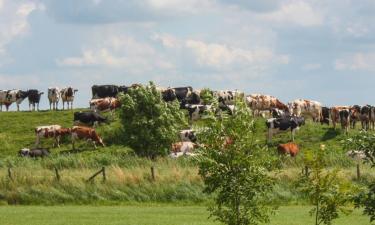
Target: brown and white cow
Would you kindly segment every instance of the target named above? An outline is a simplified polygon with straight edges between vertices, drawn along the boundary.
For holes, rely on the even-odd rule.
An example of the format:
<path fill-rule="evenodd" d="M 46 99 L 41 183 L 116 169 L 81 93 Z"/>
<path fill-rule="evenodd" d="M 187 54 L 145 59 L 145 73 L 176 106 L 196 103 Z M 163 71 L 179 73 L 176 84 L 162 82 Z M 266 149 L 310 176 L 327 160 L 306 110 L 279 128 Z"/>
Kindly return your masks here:
<path fill-rule="evenodd" d="M 194 150 L 197 146 L 198 145 L 194 143 L 189 141 L 186 141 L 182 142 L 177 142 L 172 144 L 171 147 L 171 155 L 169 155 L 173 158 L 177 158 L 184 155 L 192 155 L 194 151 Z"/>
<path fill-rule="evenodd" d="M 293 101 L 288 103 L 290 113 L 293 115 L 297 116 L 301 116 L 302 115 L 307 116 L 307 115 L 311 116 L 314 122 L 320 122 L 322 117 L 322 104 L 319 102 L 311 100 L 299 99 L 297 99 Z"/>
<path fill-rule="evenodd" d="M 290 143 L 283 144 L 279 144 L 277 149 L 280 154 L 290 154 L 291 157 L 295 157 L 299 152 L 300 149 L 299 149 L 298 145 L 292 142 L 288 142 Z"/>
<path fill-rule="evenodd" d="M 54 138 L 55 140 L 54 146 L 60 147 L 60 140 L 62 136 L 68 135 L 71 133 L 71 129 L 67 128 L 63 128 L 59 125 L 49 125 L 47 126 L 40 126 L 35 128 L 36 139 L 35 146 L 35 147 L 39 147 L 40 145 L 41 138 Z"/>
<path fill-rule="evenodd" d="M 58 110 L 58 104 L 60 100 L 60 89 L 57 87 L 52 87 L 48 88 L 48 97 L 50 108 L 50 110 Z"/>
<path fill-rule="evenodd" d="M 95 149 L 97 148 L 96 144 L 100 144 L 101 146 L 105 147 L 105 145 L 102 140 L 101 138 L 93 128 L 80 126 L 74 126 L 71 130 L 72 137 L 72 141 L 73 151 L 75 148 L 75 141 L 78 139 L 89 141 L 91 141 L 93 144 Z"/>
<path fill-rule="evenodd" d="M 104 112 L 109 111 L 112 113 L 113 113 L 113 111 L 121 106 L 121 102 L 116 98 L 111 97 L 107 97 L 107 98 L 94 99 L 90 101 L 90 108 L 94 111 Z"/>
<path fill-rule="evenodd" d="M 351 107 L 349 106 L 335 106 L 331 108 L 331 118 L 334 130 L 335 128 L 336 130 L 336 123 L 340 122 L 342 129 L 347 133 L 350 126 L 350 111 Z"/>
<path fill-rule="evenodd" d="M 278 99 L 275 97 L 270 95 L 256 94 L 251 94 L 246 97 L 246 102 L 247 104 L 253 112 L 253 116 L 257 115 L 259 116 L 261 111 L 267 111 L 271 112 L 272 109 L 279 109 L 284 111 L 288 111 L 288 107 Z"/>
<path fill-rule="evenodd" d="M 67 88 L 63 88 L 60 93 L 61 93 L 61 98 L 63 105 L 63 111 L 65 108 L 65 101 L 67 104 L 67 109 L 69 109 L 69 102 L 70 104 L 70 109 L 73 109 L 73 103 L 76 91 L 77 93 L 78 91 L 78 90 L 71 87 L 65 87 Z"/>

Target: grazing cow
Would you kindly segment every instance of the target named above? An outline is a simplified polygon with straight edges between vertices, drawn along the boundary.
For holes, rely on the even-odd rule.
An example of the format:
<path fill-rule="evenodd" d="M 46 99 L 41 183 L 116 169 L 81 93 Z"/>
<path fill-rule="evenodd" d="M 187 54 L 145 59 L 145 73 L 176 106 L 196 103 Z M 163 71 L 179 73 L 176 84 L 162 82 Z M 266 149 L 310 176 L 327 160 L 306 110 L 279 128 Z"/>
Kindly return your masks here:
<path fill-rule="evenodd" d="M 194 144 L 197 140 L 197 138 L 195 134 L 195 131 L 194 131 L 190 129 L 191 130 L 184 130 L 180 131 L 180 138 L 182 142 L 188 141 L 190 142 L 194 142 Z"/>
<path fill-rule="evenodd" d="M 339 115 L 341 127 L 345 132 L 346 133 L 348 133 L 349 128 L 350 124 L 350 109 L 343 109 L 339 111 Z"/>
<path fill-rule="evenodd" d="M 105 145 L 102 140 L 97 133 L 93 128 L 78 126 L 74 126 L 71 131 L 72 135 L 72 142 L 73 150 L 75 150 L 75 140 L 79 139 L 83 139 L 89 141 L 91 141 L 93 144 L 95 149 L 97 148 L 96 144 L 100 144 L 101 146 L 105 147 Z"/>
<path fill-rule="evenodd" d="M 330 121 L 330 108 L 326 107 L 322 107 L 322 116 L 320 120 L 321 125 L 325 124 L 329 125 Z"/>
<path fill-rule="evenodd" d="M 192 121 L 195 121 L 201 118 L 201 115 L 205 112 L 212 109 L 211 105 L 196 105 L 186 104 L 185 107 L 188 111 L 189 115 L 189 119 Z"/>
<path fill-rule="evenodd" d="M 22 157 L 30 157 L 32 158 L 43 157 L 41 158 L 49 156 L 50 153 L 48 149 L 38 148 L 32 149 L 24 148 L 19 151 L 19 155 Z"/>
<path fill-rule="evenodd" d="M 286 112 L 289 110 L 287 106 L 278 99 L 277 98 L 270 95 L 256 94 L 251 94 L 246 97 L 246 102 L 249 107 L 253 112 L 253 116 L 257 115 L 259 116 L 261 111 L 270 111 L 275 108 Z"/>
<path fill-rule="evenodd" d="M 37 110 L 38 112 L 39 110 L 39 104 L 41 97 L 42 93 L 43 95 L 44 93 L 39 91 L 35 89 L 30 89 L 32 90 L 28 90 L 28 94 L 29 108 L 30 111 L 35 111 L 36 108 Z"/>
<path fill-rule="evenodd" d="M 277 148 L 278 152 L 281 154 L 290 154 L 291 157 L 295 157 L 298 153 L 300 149 L 299 149 L 298 145 L 292 142 L 288 142 L 290 143 L 283 144 L 279 144 Z"/>
<path fill-rule="evenodd" d="M 67 104 L 67 109 L 69 109 L 69 102 L 70 104 L 70 109 L 73 109 L 73 103 L 76 91 L 77 93 L 78 91 L 78 90 L 71 87 L 66 87 L 61 90 L 61 97 L 63 105 L 63 111 L 65 108 L 65 101 Z"/>
<path fill-rule="evenodd" d="M 244 93 L 239 91 L 235 91 L 226 90 L 222 91 L 219 91 L 215 93 L 218 99 L 219 105 L 223 106 L 226 105 L 234 105 L 236 100 L 239 99 L 244 98 Z"/>
<path fill-rule="evenodd" d="M 354 129 L 356 125 L 356 122 L 362 120 L 360 119 L 361 115 L 361 107 L 358 105 L 354 105 L 352 106 L 351 106 L 349 110 L 350 116 L 350 128 Z"/>
<path fill-rule="evenodd" d="M 330 111 L 332 124 L 333 124 L 333 128 L 336 129 L 336 125 L 340 120 L 340 114 L 339 116 L 340 111 L 344 110 L 348 110 L 348 113 L 351 107 L 349 106 L 333 106 L 335 107 L 331 107 Z"/>
<path fill-rule="evenodd" d="M 59 125 L 50 125 L 48 126 L 40 126 L 35 128 L 36 139 L 35 146 L 35 147 L 39 147 L 41 138 L 54 138 L 55 140 L 53 147 L 60 147 L 60 141 L 62 137 L 67 135 L 70 134 L 71 130 L 72 129 L 67 128 L 63 128 Z"/>
<path fill-rule="evenodd" d="M 197 146 L 198 145 L 192 142 L 186 141 L 184 142 L 177 142 L 172 144 L 171 149 L 172 154 L 176 154 L 181 152 L 184 156 L 187 153 L 192 153 Z"/>
<path fill-rule="evenodd" d="M 361 106 L 360 113 L 360 118 L 362 129 L 366 130 L 370 129 L 371 112 L 371 107 L 370 105 L 366 105 L 362 107 Z"/>
<path fill-rule="evenodd" d="M 60 100 L 60 91 L 58 87 L 51 87 L 49 88 L 48 89 L 48 95 L 50 110 L 58 110 L 58 104 Z"/>
<path fill-rule="evenodd" d="M 93 126 L 97 124 L 98 123 L 105 123 L 107 122 L 107 118 L 104 117 L 98 113 L 96 112 L 89 111 L 85 112 L 75 112 L 74 115 L 74 124 L 79 125 L 79 124 L 83 124 Z"/>
<path fill-rule="evenodd" d="M 296 99 L 288 104 L 290 113 L 295 116 L 307 115 L 311 116 L 314 122 L 320 122 L 322 115 L 322 106 L 320 102 L 309 100 L 300 99 Z"/>
<path fill-rule="evenodd" d="M 295 131 L 299 129 L 299 127 L 305 124 L 305 120 L 303 117 L 289 116 L 285 116 L 287 117 L 277 118 L 273 118 L 269 119 L 266 121 L 266 125 L 268 129 L 268 142 L 271 142 L 273 134 L 276 133 L 283 131 L 288 131 L 290 128 L 291 133 L 291 137 L 292 141 L 294 141 Z"/>
<path fill-rule="evenodd" d="M 19 111 L 19 106 L 23 101 L 25 99 L 28 97 L 28 93 L 27 91 L 17 90 L 1 90 L 0 93 L 0 111 L 2 111 L 2 105 L 5 105 L 6 107 L 6 111 L 10 110 L 9 109 L 9 107 L 12 103 L 16 102 L 17 106 L 17 111 Z"/>
<path fill-rule="evenodd" d="M 96 111 L 103 112 L 110 111 L 112 115 L 113 111 L 121 106 L 121 102 L 116 98 L 111 97 L 107 97 L 107 98 L 98 99 L 94 99 L 90 101 L 90 108 L 94 111 Z"/>
<path fill-rule="evenodd" d="M 193 88 L 189 86 L 185 87 L 169 88 L 167 89 L 162 91 L 162 97 L 164 101 L 169 102 L 176 100 L 177 100 L 180 102 L 181 102 L 187 99 L 188 95 L 189 97 L 193 91 Z"/>

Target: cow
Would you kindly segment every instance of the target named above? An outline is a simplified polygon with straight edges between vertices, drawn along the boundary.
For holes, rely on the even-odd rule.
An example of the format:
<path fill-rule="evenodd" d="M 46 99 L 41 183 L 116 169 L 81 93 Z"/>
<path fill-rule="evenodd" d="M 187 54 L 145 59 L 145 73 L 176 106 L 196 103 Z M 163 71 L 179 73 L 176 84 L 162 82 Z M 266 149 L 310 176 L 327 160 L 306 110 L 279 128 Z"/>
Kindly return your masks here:
<path fill-rule="evenodd" d="M 36 108 L 38 112 L 39 110 L 39 104 L 41 97 L 44 93 L 45 92 L 41 92 L 35 89 L 31 89 L 29 90 L 28 91 L 29 110 L 31 111 L 35 111 Z"/>
<path fill-rule="evenodd" d="M 236 100 L 239 99 L 243 99 L 244 97 L 244 93 L 236 90 L 237 91 L 224 90 L 223 91 L 219 91 L 215 93 L 216 98 L 217 97 L 219 104 L 219 106 L 230 105 L 234 105 Z"/>
<path fill-rule="evenodd" d="M 354 105 L 349 108 L 350 118 L 350 128 L 354 129 L 356 125 L 356 122 L 362 120 L 360 119 L 361 113 L 361 107 L 358 105 Z"/>
<path fill-rule="evenodd" d="M 271 114 L 273 118 L 279 118 L 283 117 L 290 116 L 290 115 L 289 111 L 285 111 L 277 108 L 273 108 L 272 110 L 271 108 Z"/>
<path fill-rule="evenodd" d="M 19 156 L 24 157 L 30 157 L 32 158 L 43 157 L 41 158 L 49 156 L 50 153 L 48 149 L 38 148 L 32 149 L 24 148 L 19 151 Z"/>
<path fill-rule="evenodd" d="M 92 99 L 104 98 L 111 97 L 117 97 L 117 96 L 119 92 L 119 87 L 115 85 L 93 85 L 92 88 Z"/>
<path fill-rule="evenodd" d="M 366 159 L 366 153 L 364 151 L 360 150 L 348 150 L 350 151 L 346 152 L 346 156 L 347 156 L 353 159 L 358 161 Z"/>
<path fill-rule="evenodd" d="M 211 105 L 199 105 L 186 104 L 185 107 L 187 109 L 190 121 L 195 121 L 201 118 L 201 116 L 203 113 L 212 109 Z"/>
<path fill-rule="evenodd" d="M 227 105 L 221 104 L 223 105 L 219 105 L 219 109 L 223 112 L 225 112 L 229 115 L 233 115 L 235 113 L 235 109 L 236 109 L 235 105 Z"/>
<path fill-rule="evenodd" d="M 339 111 L 339 114 L 340 122 L 342 130 L 344 130 L 345 133 L 348 133 L 350 125 L 350 109 L 343 109 Z"/>
<path fill-rule="evenodd" d="M 17 111 L 19 111 L 19 106 L 23 101 L 25 99 L 28 97 L 28 93 L 27 91 L 17 90 L 1 90 L 0 93 L 0 111 L 2 111 L 2 105 L 5 105 L 6 107 L 6 111 L 9 111 L 9 106 L 13 103 L 15 102 L 17 105 Z"/>
<path fill-rule="evenodd" d="M 83 124 L 93 126 L 99 123 L 106 123 L 108 122 L 107 118 L 103 117 L 103 116 L 96 112 L 89 111 L 85 112 L 79 111 L 81 112 L 75 112 L 74 115 L 74 124 L 76 125 Z"/>
<path fill-rule="evenodd" d="M 326 107 L 322 107 L 322 115 L 320 121 L 321 125 L 325 124 L 329 125 L 330 121 L 330 108 Z"/>
<path fill-rule="evenodd" d="M 183 142 L 187 141 L 196 143 L 195 142 L 197 141 L 197 137 L 196 136 L 195 131 L 191 130 L 191 129 L 187 130 L 183 130 L 179 132 L 181 133 L 179 133 L 181 141 Z"/>
<path fill-rule="evenodd" d="M 58 110 L 58 104 L 60 100 L 60 89 L 57 87 L 52 87 L 48 88 L 48 98 L 49 102 L 50 110 Z"/>
<path fill-rule="evenodd" d="M 306 115 L 310 115 L 312 118 L 314 122 L 320 122 L 322 115 L 322 104 L 319 102 L 311 100 L 299 99 L 297 99 L 293 101 L 288 103 L 289 111 L 292 115 L 297 116 Z"/>
<path fill-rule="evenodd" d="M 279 154 L 288 154 L 292 157 L 294 157 L 298 154 L 300 149 L 299 149 L 298 145 L 292 142 L 288 142 L 290 143 L 283 144 L 279 144 L 277 148 Z"/>
<path fill-rule="evenodd" d="M 253 116 L 254 116 L 258 115 L 259 117 L 261 111 L 267 111 L 271 112 L 271 110 L 275 108 L 276 109 L 282 110 L 286 112 L 289 111 L 288 107 L 278 99 L 275 97 L 270 95 L 256 94 L 251 94 L 246 97 L 246 103 L 248 106 L 253 112 Z"/>
<path fill-rule="evenodd" d="M 194 150 L 197 146 L 198 145 L 192 142 L 186 141 L 184 142 L 177 142 L 172 144 L 171 147 L 171 157 L 176 158 L 185 155 L 191 155 L 194 151 Z"/>
<path fill-rule="evenodd" d="M 107 98 L 96 99 L 92 99 L 90 102 L 90 106 L 91 110 L 95 111 L 103 112 L 110 111 L 111 113 L 112 114 L 114 110 L 120 107 L 121 106 L 121 102 L 116 98 L 111 97 L 107 97 Z"/>
<path fill-rule="evenodd" d="M 187 99 L 188 95 L 189 97 L 193 91 L 193 88 L 189 86 L 185 87 L 168 88 L 166 89 L 161 92 L 163 100 L 167 102 L 171 102 L 172 101 L 177 100 L 180 102 L 181 102 Z"/>
<path fill-rule="evenodd" d="M 360 118 L 362 129 L 366 130 L 370 129 L 371 112 L 371 106 L 369 105 L 364 105 L 366 106 L 362 106 L 360 110 Z"/>
<path fill-rule="evenodd" d="M 70 109 L 73 109 L 73 103 L 76 91 L 77 93 L 78 91 L 78 90 L 71 87 L 66 87 L 61 90 L 61 98 L 63 105 L 63 111 L 65 108 L 65 101 L 67 104 L 67 109 L 69 109 L 69 102 L 70 104 Z"/>
<path fill-rule="evenodd" d="M 375 129 L 375 107 L 373 106 L 371 106 L 370 109 L 370 118 L 369 127 L 372 131 L 373 130 Z"/>
<path fill-rule="evenodd" d="M 335 107 L 331 107 L 330 111 L 331 119 L 333 126 L 334 129 L 336 129 L 336 125 L 339 121 L 340 123 L 340 114 L 339 116 L 340 111 L 344 110 L 348 110 L 348 113 L 351 107 L 349 106 L 333 106 Z M 350 119 L 349 117 L 348 121 Z"/>
<path fill-rule="evenodd" d="M 292 141 L 294 141 L 295 131 L 299 129 L 301 126 L 305 124 L 305 120 L 303 117 L 289 116 L 285 116 L 287 117 L 275 118 L 267 119 L 266 124 L 268 131 L 268 136 L 267 141 L 270 142 L 272 141 L 272 137 L 274 133 L 291 130 L 291 137 Z"/>
<path fill-rule="evenodd" d="M 78 139 L 85 139 L 83 140 L 91 141 L 93 144 L 95 149 L 97 148 L 96 144 L 98 144 L 102 146 L 103 147 L 105 147 L 105 145 L 103 141 L 94 129 L 89 127 L 78 126 L 74 126 L 71 131 L 72 137 L 72 146 L 74 151 L 75 149 L 75 141 Z"/>
<path fill-rule="evenodd" d="M 39 147 L 41 138 L 54 138 L 55 140 L 53 147 L 60 147 L 60 142 L 61 138 L 71 133 L 71 129 L 67 128 L 63 128 L 59 125 L 49 125 L 47 126 L 40 126 L 35 128 L 35 129 L 36 138 L 35 147 Z"/>

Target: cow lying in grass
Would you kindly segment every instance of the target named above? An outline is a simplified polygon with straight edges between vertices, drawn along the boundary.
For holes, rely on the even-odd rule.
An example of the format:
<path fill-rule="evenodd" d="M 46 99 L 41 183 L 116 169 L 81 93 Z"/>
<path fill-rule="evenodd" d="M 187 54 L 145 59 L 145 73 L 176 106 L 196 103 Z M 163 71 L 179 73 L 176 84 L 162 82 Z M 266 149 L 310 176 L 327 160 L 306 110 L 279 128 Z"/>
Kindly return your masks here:
<path fill-rule="evenodd" d="M 300 150 L 297 144 L 296 144 L 292 142 L 288 142 L 290 143 L 283 144 L 279 144 L 277 149 L 280 155 L 281 154 L 288 154 L 292 157 L 294 157 L 298 154 Z"/>
<path fill-rule="evenodd" d="M 19 151 L 19 155 L 22 157 L 30 157 L 32 158 L 43 157 L 41 158 L 49 156 L 50 153 L 48 149 L 39 148 L 33 149 L 24 148 Z"/>

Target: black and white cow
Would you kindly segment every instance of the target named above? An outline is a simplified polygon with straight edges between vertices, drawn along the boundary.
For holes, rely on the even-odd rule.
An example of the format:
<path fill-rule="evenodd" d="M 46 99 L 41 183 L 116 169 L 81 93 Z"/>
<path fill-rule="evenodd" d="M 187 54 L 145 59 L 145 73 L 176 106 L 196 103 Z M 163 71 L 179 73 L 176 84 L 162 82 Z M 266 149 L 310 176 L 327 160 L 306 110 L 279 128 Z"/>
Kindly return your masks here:
<path fill-rule="evenodd" d="M 17 90 L 0 90 L 0 111 L 2 111 L 2 106 L 5 105 L 7 111 L 9 110 L 9 106 L 13 103 L 15 102 L 17 105 L 17 111 L 19 111 L 19 106 L 23 101 L 25 99 L 28 97 L 28 93 L 27 91 Z"/>
<path fill-rule="evenodd" d="M 76 125 L 83 124 L 87 125 L 94 126 L 99 123 L 106 123 L 109 121 L 105 117 L 96 112 L 90 111 L 86 111 L 88 112 L 75 112 L 74 115 L 74 124 Z"/>
<path fill-rule="evenodd" d="M 116 85 L 93 85 L 92 88 L 92 98 L 94 99 L 110 97 L 117 97 L 117 96 L 119 92 L 119 87 Z"/>
<path fill-rule="evenodd" d="M 190 121 L 195 121 L 201 118 L 201 117 L 203 113 L 212 109 L 211 105 L 196 105 L 189 104 L 185 105 L 185 107 L 188 111 Z"/>
<path fill-rule="evenodd" d="M 177 100 L 180 102 L 187 99 L 188 95 L 189 97 L 193 91 L 192 87 L 188 86 L 186 87 L 169 88 L 167 89 L 162 91 L 162 97 L 164 101 L 169 102 L 176 100 Z"/>
<path fill-rule="evenodd" d="M 39 91 L 35 89 L 30 89 L 29 91 L 28 89 L 28 93 L 29 109 L 31 111 L 35 111 L 36 108 L 39 112 L 39 105 L 42 93 L 43 95 L 44 93 Z"/>
<path fill-rule="evenodd" d="M 49 102 L 50 110 L 58 110 L 58 104 L 60 100 L 60 89 L 57 87 L 52 87 L 48 88 L 48 98 Z"/>
<path fill-rule="evenodd" d="M 350 125 L 351 114 L 350 109 L 341 109 L 339 112 L 339 118 L 341 126 L 341 128 L 345 131 L 343 132 L 348 133 Z"/>
<path fill-rule="evenodd" d="M 63 111 L 65 108 L 65 101 L 67 104 L 67 109 L 69 109 L 69 102 L 70 104 L 70 109 L 73 109 L 73 103 L 76 91 L 77 93 L 78 91 L 77 89 L 73 89 L 73 87 L 65 87 L 67 88 L 63 88 L 60 93 L 61 93 L 61 97 L 63 105 Z"/>
<path fill-rule="evenodd" d="M 358 105 L 354 105 L 352 106 L 351 106 L 349 111 L 350 115 L 350 126 L 353 130 L 355 128 L 357 120 L 358 121 L 360 121 L 361 109 L 362 108 Z"/>
<path fill-rule="evenodd" d="M 227 90 L 223 91 L 220 91 L 216 92 L 216 95 L 218 99 L 219 105 L 234 105 L 236 100 L 236 99 L 243 98 L 244 98 L 244 93 L 238 91 L 234 91 Z"/>
<path fill-rule="evenodd" d="M 270 114 L 271 114 L 273 118 L 279 118 L 283 117 L 290 116 L 290 115 L 289 111 L 284 110 L 276 108 L 273 108 L 269 111 L 271 111 Z"/>
<path fill-rule="evenodd" d="M 292 141 L 294 141 L 295 131 L 299 129 L 299 127 L 300 127 L 305 124 L 305 120 L 304 117 L 288 116 L 284 116 L 286 117 L 274 118 L 269 119 L 266 121 L 266 125 L 268 130 L 268 139 L 267 137 L 268 143 L 272 141 L 273 134 L 276 133 L 284 131 L 291 131 L 291 137 Z"/>
<path fill-rule="evenodd" d="M 360 112 L 360 118 L 362 129 L 366 130 L 370 129 L 371 112 L 371 106 L 369 105 L 364 105 L 366 106 L 362 106 Z"/>
<path fill-rule="evenodd" d="M 197 138 L 194 130 L 188 129 L 190 130 L 184 130 L 180 131 L 180 138 L 182 142 L 188 142 L 186 141 L 193 142 L 195 143 L 197 140 Z"/>
<path fill-rule="evenodd" d="M 24 157 L 30 157 L 32 158 L 43 157 L 41 158 L 49 156 L 50 153 L 48 149 L 38 148 L 32 149 L 24 148 L 19 151 L 19 156 Z"/>
<path fill-rule="evenodd" d="M 325 124 L 329 125 L 330 123 L 330 108 L 326 107 L 322 107 L 322 114 L 320 120 L 321 125 Z"/>

